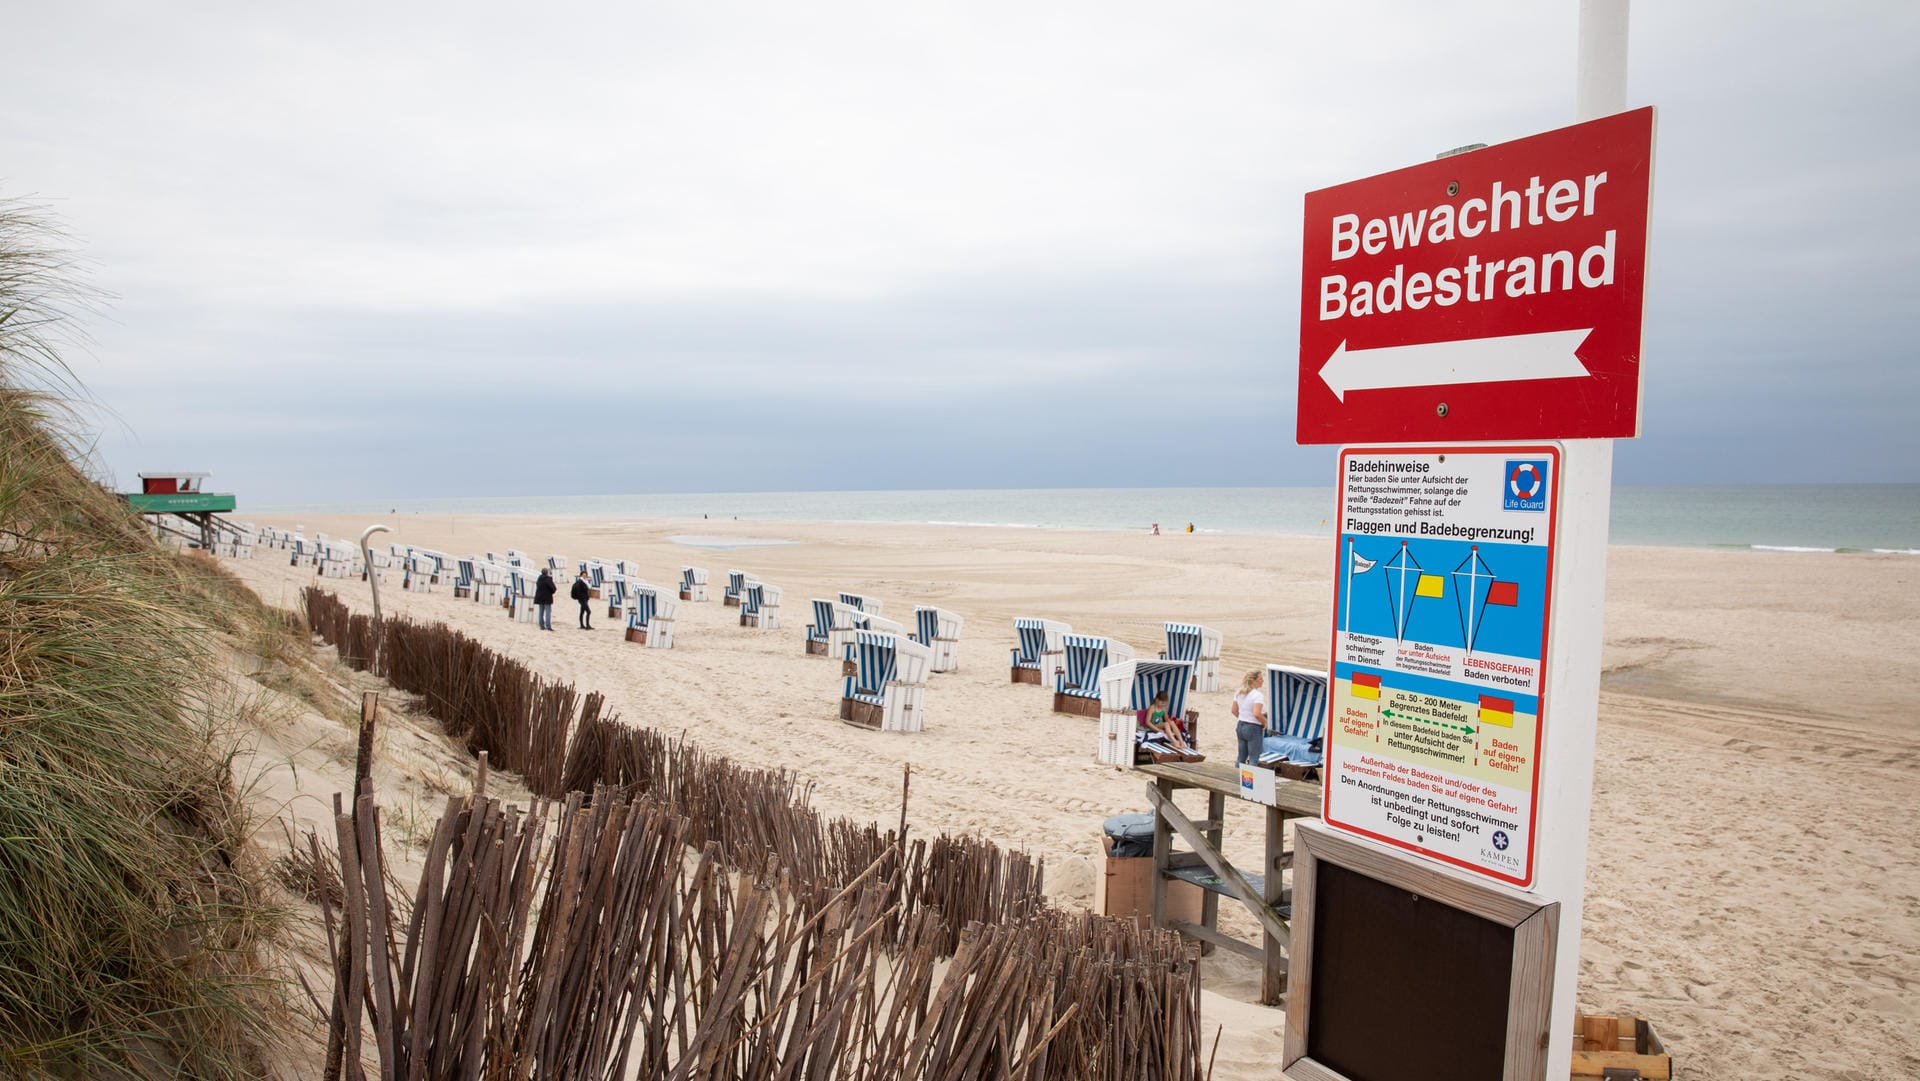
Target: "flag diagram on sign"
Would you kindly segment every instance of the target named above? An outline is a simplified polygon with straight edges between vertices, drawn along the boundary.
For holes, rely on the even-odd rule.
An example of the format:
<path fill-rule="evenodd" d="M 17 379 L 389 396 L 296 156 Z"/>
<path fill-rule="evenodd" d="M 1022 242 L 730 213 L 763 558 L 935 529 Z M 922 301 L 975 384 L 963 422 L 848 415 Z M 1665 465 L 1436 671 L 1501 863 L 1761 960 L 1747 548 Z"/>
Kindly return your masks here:
<path fill-rule="evenodd" d="M 1323 816 L 1331 824 L 1522 886 L 1532 881 L 1534 788 L 1544 727 L 1542 695 L 1552 570 L 1558 447 L 1345 450 L 1341 455 L 1340 524 Z"/>

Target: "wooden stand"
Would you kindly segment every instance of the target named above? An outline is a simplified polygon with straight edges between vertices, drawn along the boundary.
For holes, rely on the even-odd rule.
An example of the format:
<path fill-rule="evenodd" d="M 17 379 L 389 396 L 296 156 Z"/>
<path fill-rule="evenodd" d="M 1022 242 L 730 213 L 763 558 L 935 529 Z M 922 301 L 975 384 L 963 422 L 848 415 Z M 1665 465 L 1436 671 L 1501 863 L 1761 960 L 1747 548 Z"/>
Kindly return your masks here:
<path fill-rule="evenodd" d="M 625 638 L 626 642 L 646 645 L 648 638 L 647 627 L 628 627 L 625 631 Z"/>
<path fill-rule="evenodd" d="M 1041 685 L 1041 672 L 1035 668 L 1026 668 L 1015 666 L 1011 668 L 1011 682 L 1017 684 L 1024 684 Z"/>
<path fill-rule="evenodd" d="M 1098 719 L 1101 712 L 1101 704 L 1099 699 L 1057 691 L 1053 698 L 1053 712 Z"/>
<path fill-rule="evenodd" d="M 723 596 L 723 606 L 736 608 L 740 606 L 740 599 L 737 597 Z"/>
<path fill-rule="evenodd" d="M 692 592 L 684 589 L 679 591 L 678 596 L 681 601 L 686 602 L 690 602 L 692 599 Z"/>
<path fill-rule="evenodd" d="M 883 710 L 881 706 L 851 698 L 842 697 L 840 708 L 840 719 L 858 727 L 877 730 L 881 728 L 883 719 Z"/>
<path fill-rule="evenodd" d="M 1603 1078 L 1609 1076 L 1634 1076 L 1650 1081 L 1668 1081 L 1672 1076 L 1671 1058 L 1649 1021 L 1641 1018 L 1576 1015 L 1574 1023 L 1574 1044 L 1570 1078 Z"/>
<path fill-rule="evenodd" d="M 828 644 L 823 641 L 819 641 L 812 639 L 808 639 L 805 644 L 807 654 L 812 655 L 825 656 L 828 652 Z"/>
<path fill-rule="evenodd" d="M 1274 1005 L 1286 991 L 1287 959 L 1291 949 L 1289 892 L 1283 885 L 1283 872 L 1292 865 L 1292 854 L 1284 849 L 1284 824 L 1290 818 L 1319 817 L 1322 802 L 1320 785 L 1286 781 L 1277 783 L 1278 806 L 1265 807 L 1265 859 L 1261 874 L 1239 872 L 1221 853 L 1226 799 L 1241 794 L 1237 767 L 1219 762 L 1145 764 L 1136 768 L 1153 779 L 1146 792 L 1156 814 L 1154 836 L 1153 923 L 1205 943 L 1258 959 L 1263 967 L 1261 1002 Z M 1263 934 L 1259 945 L 1237 939 L 1218 931 L 1218 902 L 1223 894 L 1241 902 L 1260 924 Z M 1170 918 L 1167 907 L 1167 883 L 1172 880 L 1190 882 L 1207 891 L 1199 923 Z M 1178 789 L 1201 789 L 1208 793 L 1207 817 L 1196 824 L 1172 802 Z M 1190 851 L 1173 852 L 1172 837 L 1177 832 Z"/>

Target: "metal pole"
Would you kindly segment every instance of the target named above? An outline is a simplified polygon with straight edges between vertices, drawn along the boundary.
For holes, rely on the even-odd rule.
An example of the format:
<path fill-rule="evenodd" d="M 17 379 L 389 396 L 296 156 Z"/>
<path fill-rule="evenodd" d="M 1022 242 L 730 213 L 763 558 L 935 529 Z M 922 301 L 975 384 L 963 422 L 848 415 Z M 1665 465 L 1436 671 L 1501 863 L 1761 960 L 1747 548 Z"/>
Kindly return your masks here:
<path fill-rule="evenodd" d="M 367 527 L 360 536 L 360 544 L 367 576 L 372 592 L 373 615 L 376 625 L 381 621 L 381 615 L 378 588 L 379 581 L 372 564 L 369 540 L 375 532 L 389 532 L 390 528 L 379 523 Z"/>

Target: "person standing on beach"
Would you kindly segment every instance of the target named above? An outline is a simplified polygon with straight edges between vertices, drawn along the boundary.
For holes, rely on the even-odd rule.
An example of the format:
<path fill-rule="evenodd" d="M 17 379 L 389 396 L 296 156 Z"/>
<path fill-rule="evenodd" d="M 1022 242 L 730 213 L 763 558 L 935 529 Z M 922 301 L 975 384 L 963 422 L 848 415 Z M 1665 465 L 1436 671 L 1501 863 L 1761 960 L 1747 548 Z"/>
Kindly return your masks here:
<path fill-rule="evenodd" d="M 537 612 L 539 629 L 552 632 L 552 606 L 557 593 L 557 586 L 548 569 L 542 568 L 536 582 L 534 600 Z"/>
<path fill-rule="evenodd" d="M 1268 717 L 1263 692 L 1259 689 L 1265 678 L 1265 671 L 1256 668 L 1247 672 L 1243 679 L 1240 691 L 1234 698 L 1231 709 L 1236 721 L 1237 765 L 1256 764 L 1263 751 L 1263 744 Z"/>
<path fill-rule="evenodd" d="M 579 629 L 591 630 L 591 591 L 586 579 L 586 572 L 581 569 L 569 593 L 579 604 Z"/>

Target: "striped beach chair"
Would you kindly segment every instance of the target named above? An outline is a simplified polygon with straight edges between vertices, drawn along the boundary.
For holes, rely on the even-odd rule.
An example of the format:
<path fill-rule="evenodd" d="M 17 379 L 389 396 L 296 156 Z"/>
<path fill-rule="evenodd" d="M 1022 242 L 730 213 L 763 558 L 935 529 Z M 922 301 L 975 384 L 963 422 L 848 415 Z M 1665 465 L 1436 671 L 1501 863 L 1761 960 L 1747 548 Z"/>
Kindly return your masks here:
<path fill-rule="evenodd" d="M 508 578 L 507 607 L 510 618 L 517 622 L 531 623 L 536 621 L 537 613 L 533 600 L 537 576 L 537 572 L 529 568 L 514 567 L 507 571 Z"/>
<path fill-rule="evenodd" d="M 1066 634 L 1062 637 L 1063 668 L 1055 678 L 1053 711 L 1092 718 L 1099 716 L 1101 695 L 1100 684 L 1101 673 L 1110 665 L 1134 660 L 1133 650 L 1125 643 L 1099 636 Z"/>
<path fill-rule="evenodd" d="M 1166 650 L 1160 654 L 1162 659 L 1186 661 L 1194 665 L 1194 690 L 1204 693 L 1213 693 L 1219 691 L 1219 676 L 1222 636 L 1217 630 L 1196 624 L 1166 622 Z"/>
<path fill-rule="evenodd" d="M 546 559 L 546 567 L 557 579 L 566 575 L 567 569 L 570 565 L 566 556 L 557 554 L 550 554 Z"/>
<path fill-rule="evenodd" d="M 932 672 L 950 672 L 958 670 L 957 643 L 964 621 L 958 614 L 933 606 L 916 606 L 914 610 L 915 628 L 914 640 L 932 649 L 933 657 L 931 668 Z"/>
<path fill-rule="evenodd" d="M 882 602 L 876 598 L 872 598 L 857 594 L 843 592 L 838 595 L 841 603 L 868 614 L 875 615 L 881 614 L 883 610 Z"/>
<path fill-rule="evenodd" d="M 1157 695 L 1164 692 L 1168 695 L 1168 714 L 1182 724 L 1189 744 L 1197 747 L 1197 716 L 1187 709 L 1186 700 L 1192 677 L 1192 666 L 1189 662 L 1166 660 L 1131 660 L 1108 666 L 1099 676 L 1101 721 L 1097 758 L 1103 764 L 1132 768 L 1136 759 L 1136 748 L 1146 733 L 1140 720 Z"/>
<path fill-rule="evenodd" d="M 679 593 L 679 600 L 690 602 L 703 602 L 707 600 L 708 575 L 706 569 L 689 566 L 681 567 L 681 583 Z"/>
<path fill-rule="evenodd" d="M 904 637 L 886 632 L 858 631 L 851 649 L 856 670 L 844 678 L 839 717 L 853 725 L 886 731 L 916 732 L 922 730 L 924 718 L 924 689 L 931 661 L 931 649 Z"/>
<path fill-rule="evenodd" d="M 659 590 L 643 583 L 629 583 L 630 597 L 626 612 L 625 640 L 651 648 L 672 649 L 674 638 L 674 629 L 679 601 L 674 596 L 662 596 Z"/>
<path fill-rule="evenodd" d="M 781 588 L 748 577 L 743 584 L 743 597 L 740 607 L 740 625 L 766 630 L 778 628 L 781 597 Z"/>
<path fill-rule="evenodd" d="M 625 608 L 629 605 L 631 583 L 626 575 L 621 572 L 604 575 L 602 593 L 608 607 L 607 618 L 621 618 Z"/>
<path fill-rule="evenodd" d="M 1266 694 L 1268 722 L 1261 764 L 1271 765 L 1282 760 L 1315 767 L 1322 762 L 1329 711 L 1328 675 L 1325 671 L 1280 664 L 1268 664 L 1266 668 Z"/>
<path fill-rule="evenodd" d="M 457 598 L 467 599 L 472 597 L 474 578 L 474 565 L 475 561 L 473 556 L 456 560 L 456 575 L 453 585 L 453 595 Z"/>
<path fill-rule="evenodd" d="M 406 562 L 403 589 L 413 592 L 427 593 L 432 591 L 437 565 L 432 556 L 422 550 L 416 549 L 411 551 Z"/>
<path fill-rule="evenodd" d="M 1051 687 L 1062 667 L 1063 637 L 1071 632 L 1071 626 L 1063 622 L 1040 618 L 1016 617 L 1014 621 L 1017 643 L 1011 654 L 1011 682 L 1036 684 Z"/>
<path fill-rule="evenodd" d="M 727 607 L 740 607 L 742 603 L 747 575 L 743 572 L 729 568 L 726 572 L 726 584 L 723 590 L 722 604 Z"/>
<path fill-rule="evenodd" d="M 837 636 L 860 628 L 864 622 L 858 611 L 844 604 L 828 599 L 814 598 L 810 601 L 812 620 L 806 625 L 805 650 L 809 655 L 834 656 L 832 646 Z"/>

